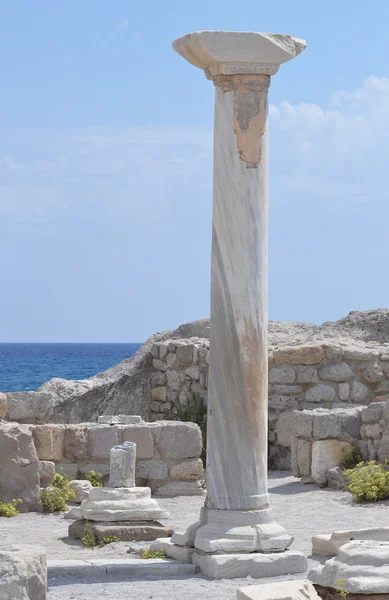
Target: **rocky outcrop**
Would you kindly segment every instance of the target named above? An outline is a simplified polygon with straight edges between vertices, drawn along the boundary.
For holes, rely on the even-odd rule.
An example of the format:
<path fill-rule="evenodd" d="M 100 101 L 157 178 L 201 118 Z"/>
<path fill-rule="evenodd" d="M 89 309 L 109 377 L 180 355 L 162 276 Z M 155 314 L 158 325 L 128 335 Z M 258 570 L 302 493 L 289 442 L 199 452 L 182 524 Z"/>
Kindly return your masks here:
<path fill-rule="evenodd" d="M 47 570 L 46 551 L 43 547 L 31 545 L 18 545 L 20 546 L 2 547 L 0 550 L 0 598 L 6 600 L 45 600 L 47 588 Z"/>
<path fill-rule="evenodd" d="M 5 502 L 15 499 L 22 499 L 22 504 L 18 505 L 19 512 L 38 511 L 41 509 L 40 492 L 40 466 L 31 431 L 27 426 L 2 422 L 0 426 L 0 499 Z"/>
<path fill-rule="evenodd" d="M 206 399 L 209 355 L 209 320 L 205 319 L 184 325 L 175 330 L 156 334 L 147 340 L 134 356 L 103 373 L 82 381 L 52 379 L 35 392 L 7 393 L 8 408 L 7 419 L 25 423 L 76 423 L 96 420 L 100 414 L 137 414 L 152 420 L 168 418 L 177 399 L 183 402 L 196 391 Z M 353 312 L 343 319 L 318 326 L 313 324 L 273 321 L 269 321 L 269 376 L 270 442 L 277 445 L 277 421 L 282 412 L 318 406 L 332 407 L 343 402 L 366 404 L 375 399 L 389 397 L 389 309 L 378 309 L 364 312 Z M 284 455 L 287 464 L 291 436 L 283 431 L 278 456 Z"/>

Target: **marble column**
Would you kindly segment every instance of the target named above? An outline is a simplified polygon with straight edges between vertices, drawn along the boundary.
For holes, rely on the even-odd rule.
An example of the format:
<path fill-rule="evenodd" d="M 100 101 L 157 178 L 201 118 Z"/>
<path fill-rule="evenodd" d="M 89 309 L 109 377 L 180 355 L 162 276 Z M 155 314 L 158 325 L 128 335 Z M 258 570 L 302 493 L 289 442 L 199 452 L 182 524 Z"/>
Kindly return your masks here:
<path fill-rule="evenodd" d="M 216 92 L 214 138 L 214 173 L 211 296 L 211 345 L 208 398 L 207 481 L 207 500 L 193 545 L 204 553 L 263 552 L 282 552 L 290 545 L 291 539 L 282 527 L 275 523 L 269 507 L 267 488 L 267 392 L 268 378 L 267 355 L 268 301 L 268 196 L 267 99 L 271 76 L 277 72 L 281 63 L 291 60 L 305 48 L 305 41 L 285 35 L 211 31 L 203 31 L 186 35 L 173 43 L 174 49 L 192 64 L 204 70 L 207 78 L 214 81 Z"/>

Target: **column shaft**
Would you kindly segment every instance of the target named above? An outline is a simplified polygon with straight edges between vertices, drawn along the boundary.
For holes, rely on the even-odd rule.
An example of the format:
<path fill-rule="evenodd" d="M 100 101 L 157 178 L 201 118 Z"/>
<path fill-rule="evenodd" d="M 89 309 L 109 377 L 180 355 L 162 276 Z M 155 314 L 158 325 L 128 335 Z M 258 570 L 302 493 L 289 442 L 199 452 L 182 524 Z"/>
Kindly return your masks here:
<path fill-rule="evenodd" d="M 215 77 L 216 93 L 214 143 L 214 181 L 211 292 L 211 347 L 208 399 L 207 474 L 207 507 L 213 509 L 248 510 L 262 508 L 268 504 L 267 487 L 267 383 L 268 379 L 267 338 L 268 318 L 267 303 L 268 291 L 267 275 L 268 252 L 267 136 L 266 132 L 268 75 L 231 75 Z"/>

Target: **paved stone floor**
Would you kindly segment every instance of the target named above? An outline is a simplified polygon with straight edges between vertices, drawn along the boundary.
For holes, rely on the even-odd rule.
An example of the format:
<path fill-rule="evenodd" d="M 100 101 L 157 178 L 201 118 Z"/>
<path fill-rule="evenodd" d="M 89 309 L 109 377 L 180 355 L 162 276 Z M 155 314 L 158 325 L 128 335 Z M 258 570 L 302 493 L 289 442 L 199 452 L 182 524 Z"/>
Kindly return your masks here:
<path fill-rule="evenodd" d="M 277 519 L 296 538 L 292 547 L 309 555 L 311 551 L 310 539 L 315 534 L 331 532 L 336 529 L 361 528 L 382 525 L 387 519 L 389 501 L 370 505 L 359 505 L 354 503 L 348 493 L 321 489 L 314 485 L 304 485 L 287 473 L 276 472 L 269 475 L 269 486 L 271 497 L 271 504 Z M 49 582 L 48 600 L 64 600 L 73 599 L 88 600 L 97 597 L 119 600 L 131 599 L 178 600 L 185 596 L 186 600 L 231 600 L 236 597 L 236 589 L 242 585 L 259 584 L 260 580 L 209 581 L 200 575 L 187 579 L 147 580 L 126 582 L 64 579 L 60 578 Z M 68 523 L 62 516 L 29 514 L 10 519 L 0 519 L 0 545 L 8 543 L 40 543 L 47 547 L 49 559 L 123 557 L 128 556 L 129 543 L 112 544 L 102 549 L 87 550 L 78 542 L 69 542 L 66 538 Z M 168 509 L 171 515 L 165 522 L 177 530 L 183 529 L 196 520 L 204 498 L 200 497 L 159 498 L 161 507 Z"/>

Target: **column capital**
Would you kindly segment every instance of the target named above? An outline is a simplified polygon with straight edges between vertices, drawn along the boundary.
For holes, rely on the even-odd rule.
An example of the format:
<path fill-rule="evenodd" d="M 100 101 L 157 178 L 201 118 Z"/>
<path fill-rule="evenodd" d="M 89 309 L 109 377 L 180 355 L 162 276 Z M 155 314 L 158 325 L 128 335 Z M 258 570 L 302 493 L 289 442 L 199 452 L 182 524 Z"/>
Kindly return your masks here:
<path fill-rule="evenodd" d="M 278 70 L 280 65 L 292 59 L 303 51 L 306 46 L 306 41 L 288 35 L 252 32 L 200 31 L 188 34 L 174 41 L 173 46 L 174 50 L 195 66 L 204 70 L 207 78 L 212 79 L 221 75 L 255 74 L 260 75 L 274 75 Z"/>

